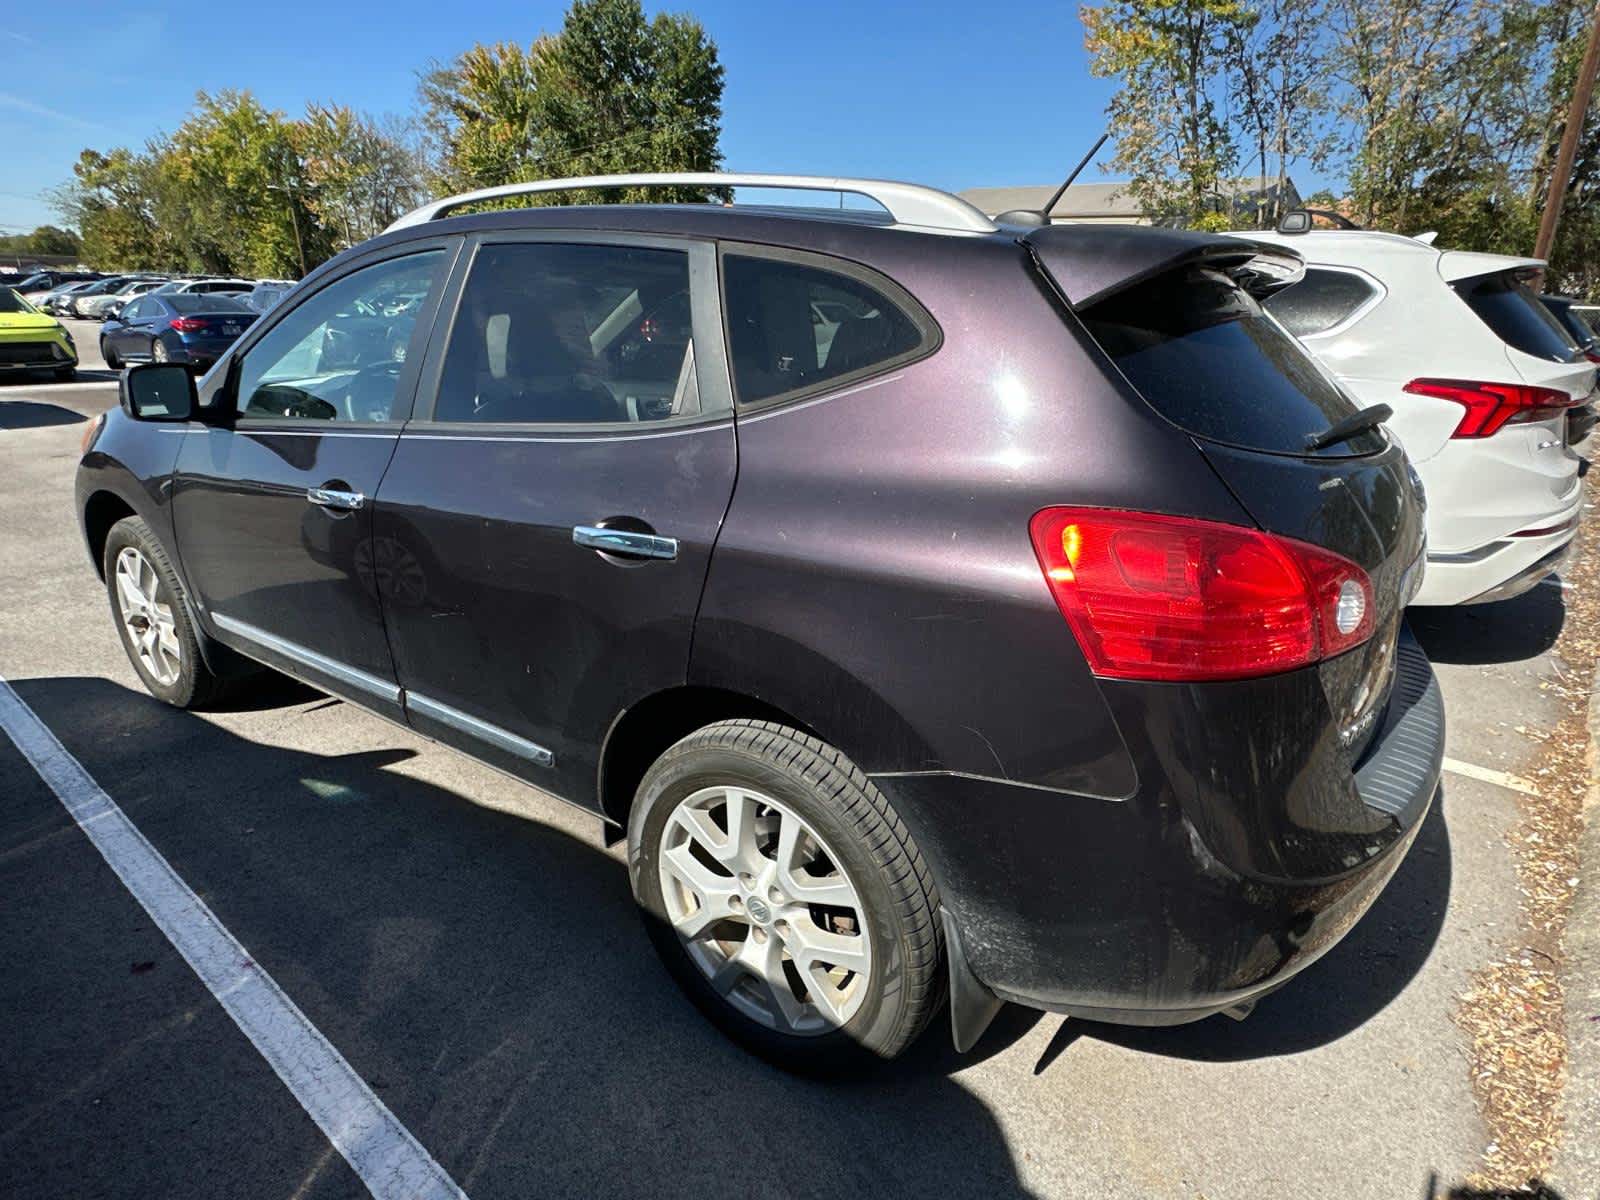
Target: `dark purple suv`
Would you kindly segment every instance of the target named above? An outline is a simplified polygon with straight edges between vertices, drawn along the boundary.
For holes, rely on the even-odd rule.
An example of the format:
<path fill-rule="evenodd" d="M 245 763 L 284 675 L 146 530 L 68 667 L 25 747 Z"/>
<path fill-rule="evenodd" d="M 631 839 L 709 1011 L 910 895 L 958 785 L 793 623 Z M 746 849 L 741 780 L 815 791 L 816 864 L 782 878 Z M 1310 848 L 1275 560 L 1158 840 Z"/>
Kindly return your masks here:
<path fill-rule="evenodd" d="M 129 655 L 152 694 L 199 707 L 265 664 L 380 713 L 598 814 L 627 845 L 634 891 L 663 960 L 701 1009 L 747 1046 L 792 1065 L 899 1054 L 949 998 L 956 1044 L 970 1046 L 1003 1001 L 1114 1022 L 1177 1023 L 1248 1007 L 1320 956 L 1359 919 L 1400 863 L 1438 786 L 1444 723 L 1431 668 L 1402 622 L 1423 555 L 1423 502 L 1401 451 L 1260 308 L 1255 298 L 1298 277 L 1293 254 L 1226 237 L 1144 228 L 995 224 L 952 196 L 907 186 L 831 180 L 879 200 L 883 213 L 694 205 L 547 207 L 446 216 L 484 194 L 440 202 L 323 266 L 248 330 L 198 386 L 180 366 L 134 366 L 78 469 L 77 509 Z M 689 177 L 679 185 L 770 183 L 772 177 Z M 570 186 L 570 180 L 500 189 L 486 198 Z"/>

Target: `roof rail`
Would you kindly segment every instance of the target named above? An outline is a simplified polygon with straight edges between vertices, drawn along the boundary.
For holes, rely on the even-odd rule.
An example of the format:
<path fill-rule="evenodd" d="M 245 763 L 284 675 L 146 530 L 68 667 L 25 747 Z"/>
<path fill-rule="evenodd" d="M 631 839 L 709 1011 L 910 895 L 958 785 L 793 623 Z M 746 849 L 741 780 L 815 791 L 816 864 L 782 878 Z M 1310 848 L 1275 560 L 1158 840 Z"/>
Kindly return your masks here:
<path fill-rule="evenodd" d="M 451 196 L 425 204 L 394 221 L 385 232 L 422 224 L 442 217 L 466 205 L 499 198 L 573 190 L 665 186 L 737 187 L 828 191 L 862 195 L 879 203 L 898 224 L 936 229 L 991 233 L 998 227 L 976 207 L 952 194 L 916 184 L 879 180 L 774 174 L 699 173 L 646 173 L 550 179 L 497 186 Z"/>

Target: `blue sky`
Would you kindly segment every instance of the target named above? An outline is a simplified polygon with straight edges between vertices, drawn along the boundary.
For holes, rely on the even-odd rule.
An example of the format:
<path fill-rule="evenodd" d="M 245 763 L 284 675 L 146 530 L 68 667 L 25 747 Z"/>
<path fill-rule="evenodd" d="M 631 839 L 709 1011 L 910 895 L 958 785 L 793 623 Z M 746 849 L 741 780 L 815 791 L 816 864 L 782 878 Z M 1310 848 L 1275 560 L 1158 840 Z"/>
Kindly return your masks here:
<path fill-rule="evenodd" d="M 1113 82 L 1091 78 L 1072 0 L 1001 12 L 968 3 L 856 3 L 816 0 L 803 6 L 752 0 L 685 0 L 665 7 L 694 12 L 716 41 L 725 69 L 723 144 L 728 169 L 904 178 L 948 188 L 1057 181 L 1099 135 Z M 8 4 L 0 13 L 0 230 L 12 232 L 56 219 L 38 193 L 67 179 L 80 148 L 143 144 L 152 133 L 176 127 L 199 89 L 249 88 L 268 105 L 296 115 L 309 99 L 346 103 L 375 113 L 412 111 L 417 69 L 480 42 L 530 39 L 559 27 L 566 4 L 482 0 L 453 4 L 403 2 L 376 4 L 281 0 L 272 4 L 96 5 L 70 11 L 43 4 Z M 1091 167 L 1084 180 L 1108 177 Z"/>

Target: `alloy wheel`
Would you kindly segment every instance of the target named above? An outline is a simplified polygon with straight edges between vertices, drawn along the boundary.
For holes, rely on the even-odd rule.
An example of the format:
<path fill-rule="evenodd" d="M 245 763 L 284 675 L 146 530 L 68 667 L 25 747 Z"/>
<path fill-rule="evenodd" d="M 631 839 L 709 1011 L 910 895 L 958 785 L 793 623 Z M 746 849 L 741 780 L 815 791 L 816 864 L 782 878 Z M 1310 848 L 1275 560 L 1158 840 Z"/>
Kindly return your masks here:
<path fill-rule="evenodd" d="M 120 618 L 141 664 L 153 679 L 162 686 L 172 686 L 178 679 L 181 668 L 181 650 L 175 627 L 173 610 L 152 564 L 135 546 L 122 548 L 116 559 L 115 574 Z"/>
<path fill-rule="evenodd" d="M 791 809 L 759 792 L 731 785 L 699 789 L 679 803 L 668 818 L 659 853 L 658 873 L 666 914 L 692 960 L 718 994 L 743 1015 L 779 1032 L 803 1036 L 823 1035 L 848 1023 L 868 993 L 873 967 L 871 936 L 859 892 L 823 839 Z"/>

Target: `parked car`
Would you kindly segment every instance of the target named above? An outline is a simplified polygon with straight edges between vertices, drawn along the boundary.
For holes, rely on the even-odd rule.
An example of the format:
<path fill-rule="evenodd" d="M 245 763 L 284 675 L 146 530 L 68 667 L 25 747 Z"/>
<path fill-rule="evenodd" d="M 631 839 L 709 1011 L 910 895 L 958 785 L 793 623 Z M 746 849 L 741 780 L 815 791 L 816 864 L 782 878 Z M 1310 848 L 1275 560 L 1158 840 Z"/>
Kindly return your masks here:
<path fill-rule="evenodd" d="M 132 299 L 161 287 L 165 281 L 160 278 L 135 278 L 126 281 L 116 289 L 100 294 L 79 299 L 75 303 L 76 310 L 82 318 L 94 320 L 104 320 L 120 311 Z"/>
<path fill-rule="evenodd" d="M 113 293 L 129 281 L 144 277 L 132 275 L 111 275 L 96 281 L 79 291 L 72 294 L 67 303 L 67 315 L 80 318 L 84 315 L 80 306 L 94 297 Z"/>
<path fill-rule="evenodd" d="M 246 303 L 252 308 L 261 313 L 267 312 L 279 302 L 294 285 L 294 281 L 282 280 L 259 280 L 244 298 Z"/>
<path fill-rule="evenodd" d="M 757 1052 L 804 1067 L 898 1055 L 950 997 L 956 1045 L 970 1046 L 1003 1001 L 1112 1021 L 1177 1023 L 1248 1008 L 1328 950 L 1368 908 L 1401 861 L 1435 793 L 1444 742 L 1438 687 L 1402 616 L 1422 569 L 1423 509 L 1399 446 L 1321 373 L 1253 298 L 1298 276 L 1293 252 L 1216 235 L 1137 227 L 1000 228 L 959 198 L 914 185 L 849 181 L 888 214 L 645 204 L 448 214 L 483 199 L 571 188 L 551 180 L 434 202 L 316 270 L 240 339 L 201 383 L 172 366 L 134 366 L 79 464 L 76 509 L 130 660 L 153 696 L 199 707 L 265 663 L 401 722 L 595 812 L 627 846 L 633 891 L 666 967 L 708 1016 Z M 640 176 L 617 183 L 838 189 L 839 181 L 780 176 Z"/>
<path fill-rule="evenodd" d="M 152 292 L 132 299 L 119 316 L 102 324 L 100 335 L 101 358 L 114 370 L 130 362 L 185 363 L 202 370 L 209 368 L 255 320 L 257 315 L 234 297 L 210 294 Z"/>
<path fill-rule="evenodd" d="M 42 311 L 55 316 L 66 315 L 68 310 L 66 306 L 72 296 L 90 286 L 94 280 L 63 283 L 45 293 L 41 299 L 33 303 Z"/>
<path fill-rule="evenodd" d="M 0 376 L 17 373 L 49 371 L 57 381 L 69 381 L 75 373 L 78 357 L 72 337 L 60 322 L 38 311 L 13 289 L 0 288 Z"/>
<path fill-rule="evenodd" d="M 70 271 L 48 270 L 33 273 L 15 287 L 25 300 L 37 307 L 42 299 L 48 294 L 66 284 L 81 282 L 91 282 L 102 277 L 99 273 L 84 271 Z"/>
<path fill-rule="evenodd" d="M 158 290 L 163 294 L 200 293 L 225 293 L 248 294 L 255 286 L 252 281 L 233 278 L 215 277 L 200 278 L 171 280 L 163 284 Z"/>
<path fill-rule="evenodd" d="M 1575 298 L 1553 295 L 1540 295 L 1539 300 L 1563 328 L 1567 334 L 1591 362 L 1600 362 L 1600 336 L 1582 315 L 1585 305 Z"/>
<path fill-rule="evenodd" d="M 1583 512 L 1578 457 L 1570 445 L 1585 435 L 1593 413 L 1581 411 L 1594 389 L 1595 368 L 1537 300 L 1524 279 L 1543 264 L 1537 260 L 1441 249 L 1428 242 L 1381 231 L 1341 230 L 1241 235 L 1292 247 L 1306 258 L 1305 278 L 1268 299 L 1266 308 L 1306 345 L 1361 405 L 1386 404 L 1394 411 L 1389 421 L 1425 485 L 1428 504 L 1428 566 L 1416 603 L 1427 605 L 1480 603 L 1519 595 L 1560 569 Z"/>
<path fill-rule="evenodd" d="M 37 273 L 30 270 L 0 270 L 0 287 L 7 288 L 14 288 Z"/>

